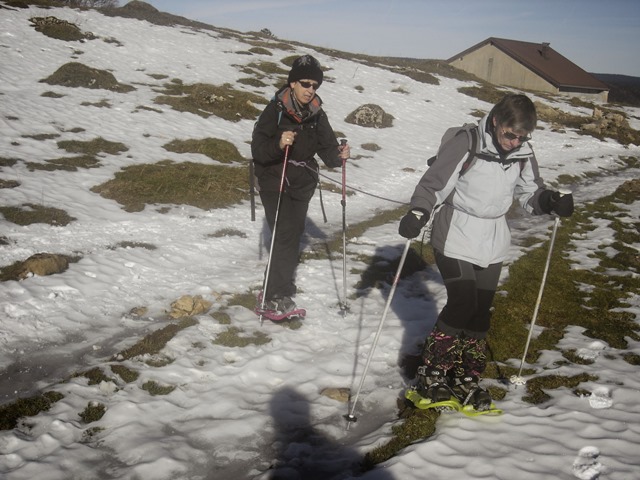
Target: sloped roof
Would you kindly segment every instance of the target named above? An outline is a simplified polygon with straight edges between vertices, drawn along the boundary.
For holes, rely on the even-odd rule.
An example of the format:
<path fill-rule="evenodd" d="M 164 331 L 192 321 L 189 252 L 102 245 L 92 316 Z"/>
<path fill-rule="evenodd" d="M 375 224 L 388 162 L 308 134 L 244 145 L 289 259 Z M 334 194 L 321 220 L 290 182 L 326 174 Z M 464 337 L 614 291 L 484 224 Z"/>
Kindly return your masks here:
<path fill-rule="evenodd" d="M 451 62 L 462 57 L 483 46 L 490 44 L 502 51 L 556 87 L 573 88 L 585 88 L 603 90 L 609 90 L 608 86 L 566 58 L 549 46 L 549 43 L 535 43 L 491 37 L 450 58 L 446 62 Z"/>

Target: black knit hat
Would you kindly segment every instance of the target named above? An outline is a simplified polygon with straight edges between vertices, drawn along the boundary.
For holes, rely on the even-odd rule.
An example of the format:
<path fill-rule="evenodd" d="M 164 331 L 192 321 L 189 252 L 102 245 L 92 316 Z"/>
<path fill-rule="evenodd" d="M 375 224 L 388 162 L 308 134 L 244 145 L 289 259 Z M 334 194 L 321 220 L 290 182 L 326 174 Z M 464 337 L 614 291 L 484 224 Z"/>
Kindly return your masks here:
<path fill-rule="evenodd" d="M 323 72 L 317 59 L 310 55 L 305 55 L 296 59 L 293 64 L 288 76 L 288 83 L 290 83 L 304 79 L 315 80 L 320 86 L 323 81 Z"/>

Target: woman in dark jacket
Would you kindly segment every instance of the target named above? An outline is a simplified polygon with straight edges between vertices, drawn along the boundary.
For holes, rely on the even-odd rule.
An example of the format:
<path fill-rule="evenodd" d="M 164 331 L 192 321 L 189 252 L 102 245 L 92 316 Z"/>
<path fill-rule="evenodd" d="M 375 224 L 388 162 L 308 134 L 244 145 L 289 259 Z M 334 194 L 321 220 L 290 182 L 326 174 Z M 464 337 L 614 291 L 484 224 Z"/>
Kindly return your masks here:
<path fill-rule="evenodd" d="M 308 206 L 318 182 L 318 165 L 314 156 L 318 155 L 328 167 L 339 167 L 350 155 L 349 145 L 339 146 L 334 132 L 322 107 L 322 101 L 316 92 L 323 82 L 323 72 L 318 61 L 310 55 L 304 55 L 295 60 L 288 76 L 288 83 L 277 92 L 274 98 L 265 108 L 255 125 L 251 147 L 260 194 L 268 225 L 275 236 L 270 259 L 270 267 L 265 274 L 264 310 L 285 314 L 297 309 L 292 297 L 296 294 L 295 273 L 299 259 L 300 240 L 304 230 Z M 283 167 L 287 176 L 282 183 Z M 278 224 L 274 225 L 277 211 Z"/>

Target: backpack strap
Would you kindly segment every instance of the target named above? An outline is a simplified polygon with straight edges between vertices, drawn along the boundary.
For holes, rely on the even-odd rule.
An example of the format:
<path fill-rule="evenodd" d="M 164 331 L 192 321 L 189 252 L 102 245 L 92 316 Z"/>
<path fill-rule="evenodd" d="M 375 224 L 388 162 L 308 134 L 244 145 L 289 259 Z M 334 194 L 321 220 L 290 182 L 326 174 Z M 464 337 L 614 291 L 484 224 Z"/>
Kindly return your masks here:
<path fill-rule="evenodd" d="M 254 161 L 252 157 L 249 161 L 249 187 L 250 199 L 251 221 L 255 221 L 256 215 L 255 213 L 256 207 L 255 208 L 256 203 L 255 199 L 256 191 L 256 181 Z M 277 124 L 279 127 L 282 117 L 283 107 L 281 102 L 277 102 L 276 95 L 270 100 L 277 103 L 278 117 Z M 254 124 L 254 129 L 258 122 L 258 119 Z"/>
<path fill-rule="evenodd" d="M 460 177 L 475 163 L 478 138 L 476 124 L 465 124 L 457 130 L 457 132 L 451 137 L 445 139 L 443 144 L 449 141 L 454 137 L 462 133 L 466 133 L 470 143 L 466 159 L 465 160 L 459 173 Z M 432 166 L 437 159 L 437 154 L 427 160 L 427 165 Z M 448 135 L 445 132 L 445 137 Z"/>
<path fill-rule="evenodd" d="M 474 128 L 466 129 L 467 133 L 471 138 L 471 142 L 467 157 L 459 173 L 459 177 L 465 174 L 468 170 L 475 162 L 476 158 L 476 154 L 478 139 L 477 130 L 474 125 Z"/>

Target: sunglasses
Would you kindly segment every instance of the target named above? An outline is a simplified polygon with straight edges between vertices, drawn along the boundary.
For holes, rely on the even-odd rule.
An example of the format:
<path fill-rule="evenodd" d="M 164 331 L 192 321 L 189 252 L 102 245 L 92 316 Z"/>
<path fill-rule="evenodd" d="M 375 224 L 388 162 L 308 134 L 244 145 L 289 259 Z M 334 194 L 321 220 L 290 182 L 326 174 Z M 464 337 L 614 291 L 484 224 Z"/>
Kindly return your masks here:
<path fill-rule="evenodd" d="M 298 81 L 298 82 L 302 87 L 306 89 L 311 88 L 315 91 L 319 89 L 319 84 L 307 81 Z"/>
<path fill-rule="evenodd" d="M 503 127 L 502 132 L 505 138 L 511 141 L 516 140 L 516 139 L 521 143 L 527 142 L 528 141 L 532 138 L 530 134 L 528 134 L 524 136 L 517 135 L 512 132 L 508 131 L 506 131 Z"/>

